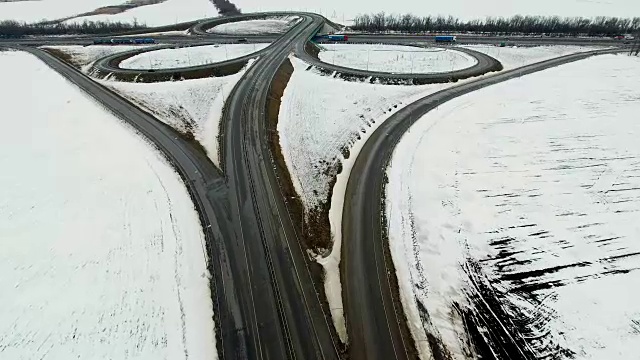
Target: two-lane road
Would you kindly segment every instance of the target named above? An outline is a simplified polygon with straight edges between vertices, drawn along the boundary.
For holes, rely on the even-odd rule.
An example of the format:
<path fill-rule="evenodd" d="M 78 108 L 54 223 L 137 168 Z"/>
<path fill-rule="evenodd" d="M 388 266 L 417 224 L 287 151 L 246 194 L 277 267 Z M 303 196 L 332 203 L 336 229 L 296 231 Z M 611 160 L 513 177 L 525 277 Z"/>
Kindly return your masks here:
<path fill-rule="evenodd" d="M 257 323 L 265 325 L 258 332 L 262 342 L 272 344 L 265 347 L 265 358 L 278 359 L 337 359 L 339 342 L 332 325 L 322 308 L 306 263 L 307 255 L 302 249 L 296 229 L 287 212 L 275 174 L 268 143 L 266 111 L 268 94 L 275 74 L 297 43 L 304 42 L 323 25 L 323 19 L 317 15 L 303 14 L 303 21 L 271 45 L 268 52 L 257 60 L 238 83 L 230 96 L 223 119 L 225 125 L 224 152 L 225 173 L 228 179 L 235 228 L 242 230 L 242 240 L 245 244 L 254 279 L 260 279 L 252 284 L 260 300 L 260 308 L 256 311 Z"/>

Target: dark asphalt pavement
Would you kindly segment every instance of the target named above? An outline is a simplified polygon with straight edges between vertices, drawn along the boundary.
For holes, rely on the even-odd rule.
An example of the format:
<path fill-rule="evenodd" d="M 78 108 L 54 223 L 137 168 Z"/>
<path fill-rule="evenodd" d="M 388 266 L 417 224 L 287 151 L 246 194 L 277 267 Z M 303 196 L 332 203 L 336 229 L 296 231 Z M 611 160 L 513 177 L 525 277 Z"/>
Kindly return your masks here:
<path fill-rule="evenodd" d="M 267 98 L 273 77 L 292 49 L 295 42 L 303 41 L 322 24 L 321 17 L 305 16 L 304 22 L 291 30 L 272 45 L 269 52 L 258 60 L 238 83 L 230 96 L 223 119 L 225 128 L 224 143 L 224 162 L 230 190 L 235 228 L 242 229 L 244 242 L 249 249 L 250 262 L 261 282 L 254 284 L 260 292 L 258 296 L 262 300 L 258 322 L 271 321 L 260 333 L 265 342 L 274 343 L 267 356 L 273 359 L 338 359 L 338 341 L 327 315 L 323 311 L 306 263 L 308 258 L 301 246 L 295 226 L 288 214 L 277 182 L 268 144 L 266 110 Z M 283 345 L 277 349 L 276 343 Z"/>

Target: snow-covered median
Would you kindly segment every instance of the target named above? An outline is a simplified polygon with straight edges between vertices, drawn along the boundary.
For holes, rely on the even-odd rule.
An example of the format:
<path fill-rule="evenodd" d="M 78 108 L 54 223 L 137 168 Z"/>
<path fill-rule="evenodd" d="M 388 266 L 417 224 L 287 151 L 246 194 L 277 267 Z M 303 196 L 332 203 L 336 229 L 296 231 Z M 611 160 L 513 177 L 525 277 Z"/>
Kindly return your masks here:
<path fill-rule="evenodd" d="M 2 110 L 0 138 L 0 272 L 0 359 L 216 359 L 213 315 L 204 239 L 197 213 L 181 179 L 158 151 L 126 125 L 33 56 L 17 52 L 0 52 L 0 67 L 3 81 L 0 85 L 0 106 Z"/>
<path fill-rule="evenodd" d="M 331 249 L 314 249 L 326 253 L 316 257 L 325 269 L 325 291 L 336 327 L 342 340 L 346 340 L 346 331 L 342 314 L 343 310 L 339 271 L 341 244 L 341 224 L 344 194 L 351 167 L 366 139 L 387 117 L 412 101 L 451 85 L 443 84 L 416 86 L 408 86 L 373 84 L 366 82 L 350 82 L 322 75 L 308 68 L 306 63 L 294 57 L 290 57 L 294 70 L 283 95 L 278 121 L 278 131 L 283 155 L 294 186 L 301 199 L 307 214 L 330 204 L 329 216 L 333 243 Z"/>
<path fill-rule="evenodd" d="M 286 32 L 290 28 L 298 22 L 301 18 L 297 16 L 287 16 L 285 17 L 280 17 L 232 22 L 218 25 L 207 31 L 211 33 L 233 35 L 248 35 L 271 34 L 278 34 Z"/>
<path fill-rule="evenodd" d="M 120 67 L 124 69 L 160 69 L 175 68 L 195 66 L 221 62 L 245 56 L 263 49 L 269 45 L 268 43 L 253 43 L 251 44 L 222 44 L 165 49 L 151 51 L 140 54 L 127 59 L 121 62 Z"/>
<path fill-rule="evenodd" d="M 430 358 L 425 330 L 443 343 L 456 359 L 476 358 L 477 350 L 471 344 L 467 330 L 479 325 L 470 320 L 506 314 L 501 320 L 510 336 L 530 358 L 579 359 L 636 359 L 640 332 L 640 303 L 637 299 L 639 241 L 638 216 L 640 209 L 640 124 L 637 120 L 640 109 L 640 59 L 636 57 L 603 55 L 498 84 L 450 101 L 419 120 L 401 140 L 392 157 L 386 197 L 391 249 L 400 284 L 402 301 L 423 358 Z M 481 335 L 501 330 L 495 325 L 488 329 L 479 324 Z M 494 314 L 479 309 L 491 303 Z M 421 320 L 419 307 L 429 312 Z"/>
<path fill-rule="evenodd" d="M 424 48 L 408 46 L 380 44 L 376 45 L 364 44 L 320 44 L 322 51 L 319 52 L 319 59 L 327 63 L 362 70 L 398 73 L 435 73 L 448 72 L 467 68 L 476 64 L 477 60 L 473 57 L 460 51 L 434 47 L 430 48 Z"/>
<path fill-rule="evenodd" d="M 182 133 L 195 138 L 204 148 L 212 161 L 219 167 L 218 153 L 219 131 L 220 121 L 225 100 L 235 85 L 243 75 L 245 70 L 230 76 L 187 80 L 172 82 L 140 83 L 133 83 L 101 80 L 100 83 L 110 88 L 155 116 L 160 120 Z"/>
<path fill-rule="evenodd" d="M 520 47 L 515 46 L 503 47 L 491 45 L 461 45 L 461 47 L 484 53 L 496 59 L 501 62 L 505 70 L 507 70 L 535 63 L 570 54 L 595 50 L 601 49 L 604 47 L 563 45 Z"/>

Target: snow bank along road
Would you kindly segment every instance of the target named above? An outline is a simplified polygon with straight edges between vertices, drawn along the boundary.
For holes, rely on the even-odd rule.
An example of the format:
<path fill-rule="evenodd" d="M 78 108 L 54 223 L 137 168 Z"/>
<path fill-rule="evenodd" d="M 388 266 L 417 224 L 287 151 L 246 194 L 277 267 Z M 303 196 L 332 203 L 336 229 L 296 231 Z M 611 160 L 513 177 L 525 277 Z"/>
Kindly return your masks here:
<path fill-rule="evenodd" d="M 223 118 L 225 127 L 222 148 L 225 173 L 224 178 L 205 156 L 179 137 L 176 132 L 89 79 L 74 69 L 37 50 L 30 50 L 147 136 L 165 153 L 184 179 L 201 216 L 212 262 L 214 305 L 221 353 L 224 358 L 306 358 L 338 358 L 337 337 L 321 306 L 306 266 L 307 256 L 300 248 L 295 228 L 288 215 L 276 181 L 267 143 L 265 110 L 268 91 L 275 73 L 291 51 L 304 55 L 306 41 L 324 25 L 325 20 L 318 15 L 301 13 L 302 21 L 273 42 L 239 82 L 231 95 Z M 351 281 L 345 281 L 350 342 L 349 351 L 352 358 L 390 359 L 410 356 L 402 347 L 399 327 L 403 320 L 401 312 L 383 311 L 391 298 L 391 290 L 386 282 L 378 282 L 378 277 L 362 278 L 366 274 L 383 274 L 376 270 L 375 263 L 382 264 L 383 250 L 378 246 L 363 246 L 363 232 L 346 242 L 349 247 L 345 253 L 346 275 Z M 379 230 L 380 218 L 362 216 L 346 223 L 345 228 L 358 225 L 370 233 Z M 382 194 L 369 184 L 359 189 L 361 196 L 367 193 Z M 384 141 L 389 146 L 388 140 L 400 136 L 398 132 Z M 188 42 L 183 36 L 171 41 Z M 365 151 L 363 157 L 378 153 Z M 464 85 L 470 92 L 474 85 Z M 368 209 L 360 204 L 354 209 Z M 366 175 L 351 178 L 368 179 Z M 383 35 L 376 41 L 385 42 Z M 377 196 L 369 196 L 368 200 L 373 201 Z M 39 39 L 41 45 L 49 40 Z M 77 39 L 67 39 L 70 44 Z"/>
<path fill-rule="evenodd" d="M 226 192 L 222 175 L 205 156 L 189 143 L 183 140 L 176 131 L 163 124 L 87 77 L 72 67 L 63 63 L 45 52 L 29 48 L 23 48 L 38 57 L 61 74 L 98 100 L 120 118 L 125 120 L 141 133 L 153 141 L 156 146 L 164 153 L 183 179 L 199 213 L 211 261 L 209 270 L 212 274 L 214 285 L 211 290 L 214 294 L 214 315 L 220 330 L 217 334 L 222 354 L 234 358 L 251 358 L 251 352 L 244 332 L 245 324 L 240 312 L 249 306 L 244 303 L 248 298 L 241 292 L 250 287 L 242 275 L 247 272 L 246 264 L 236 260 L 243 257 L 236 248 L 229 246 L 234 240 L 228 219 L 223 216 L 229 212 L 226 206 Z"/>
<path fill-rule="evenodd" d="M 384 257 L 388 250 L 385 245 L 382 232 L 385 227 L 382 217 L 384 210 L 382 201 L 386 167 L 395 146 L 401 137 L 414 121 L 440 104 L 456 97 L 493 84 L 562 64 L 583 59 L 601 53 L 611 52 L 603 50 L 568 55 L 459 85 L 428 96 L 404 108 L 385 121 L 371 136 L 356 160 L 348 181 L 343 218 L 343 237 L 349 240 L 344 242 L 342 257 L 342 281 L 344 289 L 345 310 L 351 347 L 360 344 L 364 350 L 360 359 L 380 359 L 403 358 L 407 339 L 402 338 L 395 319 L 401 317 L 402 309 L 394 302 L 387 265 L 389 260 Z M 392 347 L 381 348 L 369 343 L 377 339 L 392 339 Z M 500 344 L 506 349 L 513 348 L 511 344 Z M 430 344 L 431 349 L 437 351 L 438 344 Z M 506 354 L 512 358 L 520 358 L 519 354 Z"/>
<path fill-rule="evenodd" d="M 638 257 L 640 253 L 638 214 L 640 210 L 640 153 L 638 112 L 640 108 L 639 57 L 622 55 L 600 55 L 487 87 L 446 102 L 417 121 L 395 147 L 387 173 L 390 182 L 385 186 L 389 242 L 402 290 L 402 300 L 416 339 L 426 339 L 425 331 L 443 343 L 455 359 L 466 359 L 464 353 L 485 356 L 484 343 L 498 354 L 502 352 L 492 336 L 498 333 L 494 316 L 498 317 L 523 351 L 522 359 L 593 359 L 638 360 L 640 306 L 635 285 L 640 281 Z M 419 313 L 429 313 L 429 321 Z"/>
<path fill-rule="evenodd" d="M 0 245 L 0 359 L 212 359 L 216 358 L 212 302 L 202 228 L 184 183 L 169 163 L 151 144 L 77 88 L 32 55 L 24 52 L 0 52 L 0 72 L 4 81 L 0 86 L 0 106 L 2 110 L 0 138 Z"/>

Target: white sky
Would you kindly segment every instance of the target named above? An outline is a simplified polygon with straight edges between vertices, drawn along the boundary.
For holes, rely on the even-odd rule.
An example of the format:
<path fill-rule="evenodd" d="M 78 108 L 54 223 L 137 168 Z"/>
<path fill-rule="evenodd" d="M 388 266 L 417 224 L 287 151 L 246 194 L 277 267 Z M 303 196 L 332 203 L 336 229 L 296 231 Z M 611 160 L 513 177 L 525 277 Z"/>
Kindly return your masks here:
<path fill-rule="evenodd" d="M 640 16 L 640 1 L 636 0 L 485 0 L 481 1 L 465 0 L 434 1 L 414 0 L 375 0 L 369 1 L 361 0 L 355 1 L 333 0 L 231 0 L 244 12 L 275 10 L 306 10 L 320 13 L 337 21 L 349 20 L 359 13 L 369 13 L 383 11 L 390 13 L 412 13 L 418 15 L 452 15 L 464 18 L 483 18 L 488 15 L 499 16 L 507 16 L 517 14 L 528 14 L 593 17 L 598 15 L 631 17 Z M 45 18 L 56 19 L 96 9 L 101 6 L 121 4 L 125 0 L 44 0 L 38 1 L 0 3 L 0 20 L 14 19 L 32 22 Z M 146 13 L 150 19 L 144 19 L 149 25 L 159 25 L 158 22 L 169 23 L 176 21 L 176 14 L 168 14 L 165 5 L 138 10 L 137 18 L 144 18 Z M 153 8 L 163 9 L 161 14 L 148 13 Z M 191 6 L 183 6 L 181 12 L 187 11 L 194 12 Z M 204 11 L 199 8 L 195 11 L 195 17 L 200 17 Z M 118 20 L 125 20 L 128 16 L 120 15 Z M 213 5 L 209 3 L 211 11 L 215 11 Z"/>
<path fill-rule="evenodd" d="M 404 0 L 391 0 L 355 1 L 333 0 L 318 1 L 304 0 L 233 0 L 235 4 L 245 12 L 263 10 L 312 10 L 333 18 L 339 19 L 343 17 L 349 18 L 359 13 L 368 13 L 382 11 L 393 13 L 413 13 L 418 15 L 441 14 L 469 18 L 484 17 L 489 15 L 498 16 L 507 16 L 517 14 L 529 14 L 591 17 L 600 15 L 629 17 L 640 16 L 640 1 L 636 0 L 485 0 L 481 1 L 463 0 L 436 1 Z"/>

